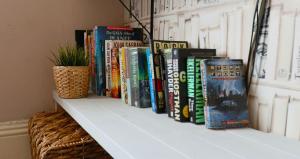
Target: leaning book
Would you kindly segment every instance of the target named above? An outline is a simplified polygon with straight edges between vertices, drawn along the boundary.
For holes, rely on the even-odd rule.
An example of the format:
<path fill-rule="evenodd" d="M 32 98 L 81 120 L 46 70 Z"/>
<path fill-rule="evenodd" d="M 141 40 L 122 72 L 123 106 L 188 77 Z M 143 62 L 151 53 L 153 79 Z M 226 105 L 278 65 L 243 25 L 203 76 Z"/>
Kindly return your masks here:
<path fill-rule="evenodd" d="M 249 122 L 248 117 L 247 100 L 247 96 L 245 82 L 245 75 L 242 60 L 216 59 L 207 59 L 201 61 L 201 69 L 204 100 L 205 100 L 205 124 L 207 128 L 216 129 L 235 128 L 248 126 Z"/>

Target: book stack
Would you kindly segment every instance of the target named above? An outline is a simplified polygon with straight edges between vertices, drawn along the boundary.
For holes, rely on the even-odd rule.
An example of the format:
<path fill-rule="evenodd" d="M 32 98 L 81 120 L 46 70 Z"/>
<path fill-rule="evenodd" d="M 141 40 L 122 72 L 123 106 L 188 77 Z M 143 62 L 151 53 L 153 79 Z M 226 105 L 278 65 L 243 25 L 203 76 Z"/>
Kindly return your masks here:
<path fill-rule="evenodd" d="M 142 30 L 138 28 L 96 26 L 93 30 L 88 30 L 83 32 L 84 36 L 76 36 L 76 40 L 84 43 L 77 46 L 83 46 L 87 54 L 90 54 L 91 80 L 91 91 L 100 96 L 106 96 L 114 98 L 120 98 L 125 103 L 130 106 L 141 108 L 146 108 L 151 107 L 153 112 L 158 113 L 167 113 L 169 117 L 180 122 L 191 122 L 195 124 L 205 124 L 207 128 L 216 129 L 243 127 L 248 125 L 247 97 L 245 85 L 245 75 L 243 65 L 243 61 L 239 59 L 231 59 L 224 57 L 216 57 L 216 49 L 206 49 L 188 48 L 188 43 L 185 41 L 170 41 L 154 40 L 154 51 L 142 43 Z"/>

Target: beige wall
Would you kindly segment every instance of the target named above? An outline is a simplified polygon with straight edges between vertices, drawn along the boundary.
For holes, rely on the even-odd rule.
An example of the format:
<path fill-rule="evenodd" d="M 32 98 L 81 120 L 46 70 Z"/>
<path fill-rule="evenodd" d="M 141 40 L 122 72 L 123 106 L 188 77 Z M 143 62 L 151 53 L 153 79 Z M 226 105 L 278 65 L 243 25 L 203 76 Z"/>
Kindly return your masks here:
<path fill-rule="evenodd" d="M 55 50 L 58 45 L 68 42 L 70 43 L 74 41 L 74 29 L 80 29 L 91 28 L 95 25 L 119 25 L 123 23 L 123 11 L 120 4 L 117 0 L 1 0 L 0 3 L 0 121 L 16 120 L 30 117 L 34 113 L 40 111 L 52 109 L 52 103 L 51 92 L 53 88 L 52 72 L 51 67 L 52 65 L 47 58 L 51 56 L 51 50 Z"/>

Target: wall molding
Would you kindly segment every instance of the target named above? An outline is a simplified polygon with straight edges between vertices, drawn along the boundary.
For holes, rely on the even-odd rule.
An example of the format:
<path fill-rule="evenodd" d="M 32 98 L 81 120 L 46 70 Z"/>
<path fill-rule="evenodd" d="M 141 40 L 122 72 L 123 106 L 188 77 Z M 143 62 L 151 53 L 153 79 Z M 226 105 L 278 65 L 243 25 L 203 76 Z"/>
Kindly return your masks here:
<path fill-rule="evenodd" d="M 10 136 L 23 135 L 27 134 L 28 130 L 28 120 L 18 120 L 16 121 L 10 121 L 4 122 L 0 122 L 0 137 L 6 137 Z"/>

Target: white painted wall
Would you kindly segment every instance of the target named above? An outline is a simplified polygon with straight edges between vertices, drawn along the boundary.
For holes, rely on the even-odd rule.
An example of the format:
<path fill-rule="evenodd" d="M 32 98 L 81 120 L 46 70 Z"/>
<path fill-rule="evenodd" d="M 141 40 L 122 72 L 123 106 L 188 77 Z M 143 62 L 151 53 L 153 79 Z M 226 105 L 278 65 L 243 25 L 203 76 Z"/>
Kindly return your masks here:
<path fill-rule="evenodd" d="M 262 131 L 275 133 L 295 139 L 300 139 L 300 78 L 295 78 L 295 75 L 300 75 L 300 13 L 299 15 L 300 4 L 300 0 L 272 0 L 271 8 L 269 38 L 268 56 L 265 62 L 267 71 L 265 79 L 254 79 L 249 97 L 249 104 L 250 116 L 253 127 Z M 154 39 L 163 40 L 188 40 L 190 47 L 211 48 L 217 48 L 217 55 L 226 55 L 232 58 L 242 58 L 246 64 L 248 57 L 253 14 L 256 0 L 155 0 Z M 133 11 L 146 26 L 149 27 L 149 7 L 150 0 L 133 0 Z M 137 24 L 128 14 L 125 10 L 125 20 L 128 25 L 133 26 L 137 26 Z"/>

